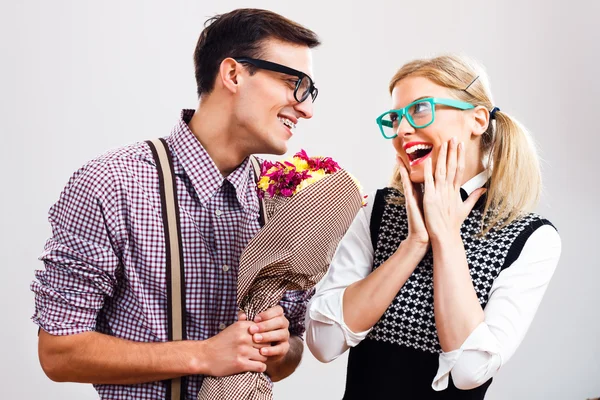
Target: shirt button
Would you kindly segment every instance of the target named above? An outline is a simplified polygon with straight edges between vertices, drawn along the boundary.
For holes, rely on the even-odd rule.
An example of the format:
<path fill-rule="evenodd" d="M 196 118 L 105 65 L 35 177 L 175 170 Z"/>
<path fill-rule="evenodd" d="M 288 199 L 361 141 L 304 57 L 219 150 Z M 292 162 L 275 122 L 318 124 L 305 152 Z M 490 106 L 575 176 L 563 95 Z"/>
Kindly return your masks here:
<path fill-rule="evenodd" d="M 218 328 L 220 329 L 218 330 L 222 330 L 221 331 L 227 328 L 226 324 L 224 323 L 220 323 Z"/>
<path fill-rule="evenodd" d="M 218 218 L 219 217 L 223 214 L 221 210 L 217 209 L 215 212 L 215 214 Z"/>
<path fill-rule="evenodd" d="M 230 268 L 228 265 L 224 265 L 223 264 L 222 269 L 224 272 L 228 272 Z"/>

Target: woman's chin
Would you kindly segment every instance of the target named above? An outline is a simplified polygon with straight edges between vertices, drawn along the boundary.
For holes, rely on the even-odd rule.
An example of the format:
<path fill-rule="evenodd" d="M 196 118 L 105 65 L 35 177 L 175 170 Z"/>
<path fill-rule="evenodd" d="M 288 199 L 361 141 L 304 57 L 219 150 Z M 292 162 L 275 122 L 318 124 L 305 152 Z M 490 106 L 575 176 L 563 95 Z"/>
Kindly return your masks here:
<path fill-rule="evenodd" d="M 424 174 L 422 168 L 415 168 L 411 169 L 410 174 L 409 176 L 412 183 L 424 183 Z"/>

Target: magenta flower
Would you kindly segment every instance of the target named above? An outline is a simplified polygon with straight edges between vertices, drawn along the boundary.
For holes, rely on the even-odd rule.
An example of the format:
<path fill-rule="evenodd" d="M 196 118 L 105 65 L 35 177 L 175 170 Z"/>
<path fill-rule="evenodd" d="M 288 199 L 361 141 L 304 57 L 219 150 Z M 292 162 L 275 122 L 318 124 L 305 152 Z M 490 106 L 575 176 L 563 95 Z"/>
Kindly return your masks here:
<path fill-rule="evenodd" d="M 290 160 L 281 162 L 276 162 L 264 161 L 262 166 L 260 178 L 258 184 L 258 194 L 263 199 L 266 192 L 271 197 L 275 196 L 290 197 L 297 191 L 299 186 L 306 180 L 313 177 L 310 172 L 316 171 L 320 171 L 314 179 L 319 179 L 324 172 L 326 175 L 335 173 L 341 169 L 337 162 L 329 157 L 309 157 L 303 148 Z"/>

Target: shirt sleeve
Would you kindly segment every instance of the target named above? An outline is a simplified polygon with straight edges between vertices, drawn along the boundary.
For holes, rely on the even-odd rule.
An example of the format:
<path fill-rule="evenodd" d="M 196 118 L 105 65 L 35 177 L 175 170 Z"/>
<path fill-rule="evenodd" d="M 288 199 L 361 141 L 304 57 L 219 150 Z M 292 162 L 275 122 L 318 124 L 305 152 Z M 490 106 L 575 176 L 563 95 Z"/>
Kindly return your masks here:
<path fill-rule="evenodd" d="M 314 288 L 306 291 L 300 290 L 290 290 L 285 292 L 283 297 L 278 304 L 282 306 L 285 315 L 289 322 L 289 328 L 290 335 L 296 336 L 302 339 L 305 331 L 305 317 L 308 303 L 314 292 Z"/>
<path fill-rule="evenodd" d="M 52 236 L 47 242 L 40 258 L 46 268 L 35 271 L 35 278 L 30 287 L 35 295 L 35 310 L 32 319 L 38 326 L 53 335 L 66 335 L 95 330 L 97 314 L 103 306 L 105 297 L 112 295 L 116 284 L 116 272 L 120 263 L 114 247 L 114 239 L 109 232 L 119 231 L 121 208 L 116 200 L 115 180 L 111 178 L 108 167 L 98 164 L 89 164 L 73 175 L 57 202 L 50 208 L 49 219 L 52 230 Z"/>
<path fill-rule="evenodd" d="M 346 351 L 350 347 L 355 346 L 363 340 L 370 331 L 354 332 L 345 324 L 343 314 L 343 298 L 345 289 L 353 283 L 366 277 L 371 272 L 373 263 L 373 247 L 371 241 L 369 225 L 373 204 L 374 194 L 368 196 L 367 205 L 360 210 L 337 248 L 326 276 L 320 284 L 315 295 L 309 304 L 307 316 L 307 344 L 315 358 L 323 362 L 330 362 Z"/>
<path fill-rule="evenodd" d="M 502 271 L 491 288 L 489 299 L 484 311 L 484 320 L 467 338 L 458 350 L 440 354 L 438 371 L 432 383 L 433 389 L 438 391 L 447 388 L 450 373 L 456 387 L 465 390 L 480 386 L 492 377 L 508 361 L 522 341 L 532 321 L 558 263 L 561 251 L 561 240 L 555 228 L 550 225 L 544 225 L 537 229 L 527 240 L 518 259 L 508 268 Z"/>

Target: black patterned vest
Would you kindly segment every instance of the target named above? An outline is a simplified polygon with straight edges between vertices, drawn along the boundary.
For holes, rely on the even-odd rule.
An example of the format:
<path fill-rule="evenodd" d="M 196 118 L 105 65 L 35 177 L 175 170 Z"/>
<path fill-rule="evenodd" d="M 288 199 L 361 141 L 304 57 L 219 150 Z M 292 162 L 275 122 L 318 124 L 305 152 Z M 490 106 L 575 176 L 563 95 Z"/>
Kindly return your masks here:
<path fill-rule="evenodd" d="M 430 387 L 438 369 L 438 360 L 441 350 L 435 324 L 433 305 L 433 254 L 429 251 L 401 289 L 387 310 L 366 338 L 358 345 L 350 350 L 348 365 L 345 399 L 483 399 L 492 379 L 480 387 L 470 390 L 458 390 L 450 380 L 448 388 L 437 393 Z M 509 267 L 518 258 L 527 239 L 539 227 L 551 223 L 535 214 L 527 215 L 498 230 L 492 230 L 483 238 L 479 236 L 484 199 L 481 198 L 461 227 L 461 234 L 473 283 L 482 308 L 486 305 L 491 287 L 502 270 Z M 405 205 L 389 204 L 388 196 L 400 196 L 399 192 L 389 187 L 378 191 L 375 197 L 371 219 L 371 235 L 374 251 L 374 270 L 389 258 L 407 236 L 408 229 Z M 462 193 L 464 199 L 467 193 Z"/>

